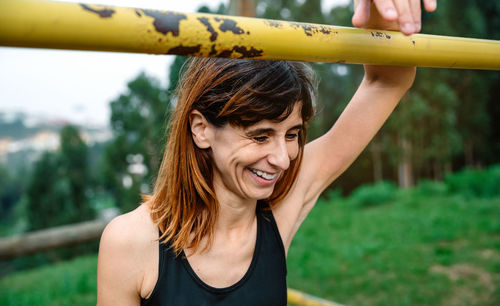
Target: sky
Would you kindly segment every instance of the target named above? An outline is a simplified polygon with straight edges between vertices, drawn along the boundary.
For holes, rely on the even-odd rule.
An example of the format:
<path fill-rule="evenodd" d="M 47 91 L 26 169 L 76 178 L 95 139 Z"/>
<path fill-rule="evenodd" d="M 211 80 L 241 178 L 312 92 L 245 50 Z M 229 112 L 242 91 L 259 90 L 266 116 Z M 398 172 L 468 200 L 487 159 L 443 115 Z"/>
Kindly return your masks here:
<path fill-rule="evenodd" d="M 174 56 L 103 52 L 77 51 L 0 47 L 0 112 L 23 112 L 42 120 L 66 120 L 79 125 L 96 126 L 108 125 L 110 116 L 109 102 L 126 92 L 126 84 L 141 72 L 158 79 L 162 85 L 166 85 L 168 67 L 173 60 Z M 65 0 L 69 2 L 80 2 L 166 10 L 184 12 L 196 12 L 200 6 L 206 5 L 215 10 L 221 3 L 228 4 L 229 0 L 183 0 L 179 1 L 169 0 Z M 350 0 L 323 0 L 323 10 L 328 11 L 335 5 L 348 3 Z"/>

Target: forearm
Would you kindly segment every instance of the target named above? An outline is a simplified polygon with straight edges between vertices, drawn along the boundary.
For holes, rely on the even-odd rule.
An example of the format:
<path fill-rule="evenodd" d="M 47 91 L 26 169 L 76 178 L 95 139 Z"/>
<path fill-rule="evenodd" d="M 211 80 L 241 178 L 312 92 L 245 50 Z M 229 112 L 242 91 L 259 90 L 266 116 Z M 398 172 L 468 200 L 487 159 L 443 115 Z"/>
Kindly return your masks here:
<path fill-rule="evenodd" d="M 324 135 L 306 146 L 303 169 L 303 177 L 306 186 L 306 199 L 313 199 L 349 167 L 368 144 L 382 126 L 397 105 L 412 83 L 415 69 L 403 67 L 367 67 L 367 72 L 357 91 L 332 128 Z"/>
<path fill-rule="evenodd" d="M 333 144 L 339 152 L 344 152 L 344 156 L 340 156 L 346 165 L 343 165 L 344 170 L 353 162 L 379 130 L 407 91 L 410 87 L 414 80 L 415 68 L 397 67 L 367 66 L 365 76 L 357 91 L 333 127 L 328 133 L 330 137 L 335 140 Z"/>

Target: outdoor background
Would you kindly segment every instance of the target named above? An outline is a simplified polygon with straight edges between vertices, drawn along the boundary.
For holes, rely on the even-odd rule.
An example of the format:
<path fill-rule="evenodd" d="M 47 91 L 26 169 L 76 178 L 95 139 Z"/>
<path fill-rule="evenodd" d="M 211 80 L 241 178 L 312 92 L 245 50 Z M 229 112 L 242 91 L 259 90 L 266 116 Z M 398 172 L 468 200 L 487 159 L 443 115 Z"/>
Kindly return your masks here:
<path fill-rule="evenodd" d="M 330 187 L 299 231 L 291 247 L 288 260 L 288 285 L 292 288 L 348 305 L 500 305 L 500 72 L 420 68 L 414 85 L 376 137 L 349 170 Z M 29 115 L 0 108 L 0 238 L 97 218 L 113 209 L 123 213 L 138 207 L 141 193 L 150 193 L 166 139 L 165 127 L 175 99 L 174 90 L 184 58 L 177 57 L 162 69 L 169 72 L 163 80 L 141 72 L 129 80 L 124 90 L 109 100 L 109 118 L 103 127 L 70 120 L 35 120 Z M 98 241 L 76 247 L 59 249 L 0 262 L 0 305 L 96 305 L 96 268 Z M 485 0 L 439 0 L 437 13 L 424 14 L 422 33 L 500 40 L 500 2 Z M 331 127 L 353 94 L 363 75 L 362 66 L 356 65 L 313 63 L 320 81 L 317 116 L 308 129 L 308 138 L 313 139 Z M 257 17 L 351 26 L 352 7 L 348 4 L 325 10 L 320 0 L 257 0 Z M 227 14 L 227 2 L 219 6 L 201 7 L 198 11 Z M 81 83 L 71 88 L 78 97 Z"/>

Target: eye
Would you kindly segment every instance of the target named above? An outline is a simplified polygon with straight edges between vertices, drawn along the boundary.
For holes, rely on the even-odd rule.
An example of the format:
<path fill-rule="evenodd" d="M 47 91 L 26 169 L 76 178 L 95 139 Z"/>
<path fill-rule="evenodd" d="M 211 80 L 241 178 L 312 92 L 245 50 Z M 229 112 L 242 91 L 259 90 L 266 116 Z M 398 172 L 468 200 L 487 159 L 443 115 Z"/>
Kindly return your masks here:
<path fill-rule="evenodd" d="M 253 137 L 254 140 L 259 143 L 264 143 L 268 138 L 268 136 L 256 136 L 258 137 Z"/>
<path fill-rule="evenodd" d="M 298 133 L 287 133 L 285 137 L 286 137 L 287 140 L 294 140 L 298 137 Z"/>

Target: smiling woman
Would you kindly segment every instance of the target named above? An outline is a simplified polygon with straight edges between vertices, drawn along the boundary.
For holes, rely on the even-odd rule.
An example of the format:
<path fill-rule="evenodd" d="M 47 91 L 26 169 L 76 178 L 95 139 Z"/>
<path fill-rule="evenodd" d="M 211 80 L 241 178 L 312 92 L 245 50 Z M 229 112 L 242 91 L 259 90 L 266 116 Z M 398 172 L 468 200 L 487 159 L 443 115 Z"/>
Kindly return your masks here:
<path fill-rule="evenodd" d="M 306 127 L 314 112 L 313 99 L 315 84 L 310 68 L 303 63 L 280 61 L 215 59 L 192 59 L 181 80 L 177 95 L 178 99 L 169 130 L 169 137 L 153 193 L 144 197 L 144 202 L 136 210 L 115 219 L 108 225 L 102 236 L 98 264 L 98 305 L 286 305 L 286 256 L 293 237 L 321 194 L 357 157 L 382 125 L 412 83 L 415 75 L 415 67 L 365 66 L 365 76 L 358 90 L 334 126 L 325 135 L 305 145 Z M 370 0 L 361 1 L 356 10 L 356 22 L 359 26 L 381 16 L 374 13 L 370 16 Z M 419 12 L 420 8 L 408 7 L 408 0 L 395 1 L 402 16 Z M 395 20 L 392 14 L 385 19 Z"/>

